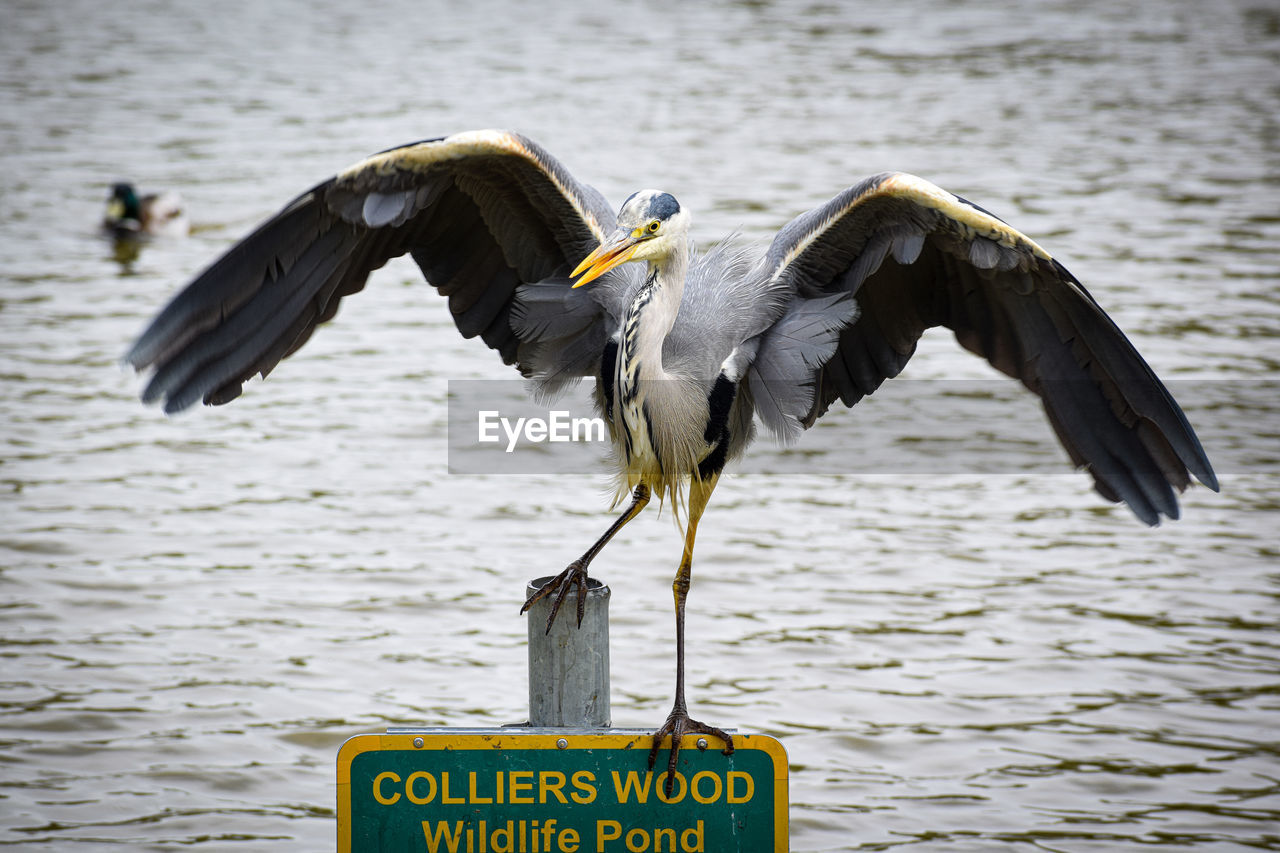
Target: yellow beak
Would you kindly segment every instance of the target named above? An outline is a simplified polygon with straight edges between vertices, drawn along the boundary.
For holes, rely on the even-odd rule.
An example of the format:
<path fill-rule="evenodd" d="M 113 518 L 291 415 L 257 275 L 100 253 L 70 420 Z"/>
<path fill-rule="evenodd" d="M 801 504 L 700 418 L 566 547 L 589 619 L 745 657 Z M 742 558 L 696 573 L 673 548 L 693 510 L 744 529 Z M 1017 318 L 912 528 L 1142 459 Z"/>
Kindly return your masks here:
<path fill-rule="evenodd" d="M 633 240 L 628 232 L 620 232 L 589 254 L 573 271 L 570 277 L 583 276 L 571 286 L 576 288 L 595 280 L 612 269 L 630 260 L 637 250 L 639 242 Z"/>

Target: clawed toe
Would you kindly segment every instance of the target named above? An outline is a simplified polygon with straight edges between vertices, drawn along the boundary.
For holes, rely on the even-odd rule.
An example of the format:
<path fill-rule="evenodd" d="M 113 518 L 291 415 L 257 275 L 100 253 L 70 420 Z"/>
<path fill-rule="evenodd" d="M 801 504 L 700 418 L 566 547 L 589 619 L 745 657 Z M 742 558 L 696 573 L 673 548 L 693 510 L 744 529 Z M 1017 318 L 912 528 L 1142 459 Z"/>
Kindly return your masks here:
<path fill-rule="evenodd" d="M 577 589 L 576 615 L 577 619 L 577 627 L 581 626 L 584 617 L 588 575 L 586 567 L 582 560 L 576 560 L 561 573 L 544 585 L 527 599 L 520 611 L 523 616 L 536 602 L 547 597 L 551 597 L 551 607 L 546 626 L 546 633 L 550 633 L 565 597 L 571 588 Z"/>
<path fill-rule="evenodd" d="M 648 760 L 649 769 L 652 770 L 663 739 L 668 734 L 671 738 L 670 752 L 664 786 L 666 796 L 671 797 L 679 753 L 683 736 L 687 734 L 705 734 L 719 738 L 727 745 L 721 754 L 730 755 L 734 752 L 732 737 L 722 730 L 691 718 L 685 710 L 678 708 L 673 710 L 664 723 L 654 734 Z"/>

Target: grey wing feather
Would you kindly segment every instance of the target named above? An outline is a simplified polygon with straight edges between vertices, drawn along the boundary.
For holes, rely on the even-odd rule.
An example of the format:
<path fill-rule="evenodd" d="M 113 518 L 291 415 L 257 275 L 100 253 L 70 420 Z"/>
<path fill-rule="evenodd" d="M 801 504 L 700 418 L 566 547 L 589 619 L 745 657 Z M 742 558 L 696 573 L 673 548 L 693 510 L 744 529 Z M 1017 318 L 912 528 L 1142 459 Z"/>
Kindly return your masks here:
<path fill-rule="evenodd" d="M 740 346 L 768 329 L 782 312 L 789 294 L 763 274 L 763 268 L 750 263 L 748 252 L 731 239 L 722 242 L 708 252 L 694 258 L 687 273 L 685 290 L 678 315 L 663 347 L 663 365 L 670 371 L 706 384 L 709 389 L 721 371 L 722 365 Z M 735 382 L 742 377 L 732 376 Z"/>
<path fill-rule="evenodd" d="M 532 319 L 537 310 L 520 307 L 522 294 L 545 303 L 550 292 L 570 293 L 567 272 L 615 226 L 614 215 L 598 192 L 576 181 L 554 158 L 528 139 L 501 131 L 476 131 L 399 147 L 372 156 L 302 195 L 225 254 L 172 300 L 135 342 L 125 359 L 137 369 L 154 368 L 143 399 L 162 400 L 170 413 L 198 402 L 223 403 L 238 395 L 244 381 L 256 373 L 264 376 L 305 342 L 317 326 L 335 316 L 341 298 L 362 289 L 369 273 L 391 258 L 410 252 L 429 282 L 446 298 L 457 327 L 466 337 L 477 336 L 526 373 L 537 373 L 569 347 L 581 363 L 584 334 L 598 359 L 604 341 L 588 333 L 594 323 L 582 321 L 576 334 L 561 329 L 559 349 L 538 340 L 549 332 Z M 572 302 L 571 321 L 606 316 L 626 278 L 606 275 L 592 297 Z"/>
<path fill-rule="evenodd" d="M 951 327 L 960 343 L 1040 396 L 1051 425 L 1074 463 L 1090 471 L 1098 491 L 1112 501 L 1123 501 L 1147 524 L 1178 515 L 1176 496 L 1195 477 L 1215 491 L 1218 485 L 1207 456 L 1180 408 L 1141 356 L 1077 280 L 1036 244 L 988 212 L 914 176 L 890 173 L 869 179 L 795 219 L 779 232 L 764 260 L 774 280 L 786 284 L 795 295 L 780 324 L 813 310 L 809 304 L 827 294 L 851 294 L 858 302 L 856 320 L 840 329 L 838 343 L 819 369 L 797 368 L 793 378 L 816 385 L 811 405 L 799 421 L 809 427 L 837 398 L 851 406 L 902 370 L 925 328 Z M 778 346 L 766 337 L 756 363 L 776 367 Z"/>
<path fill-rule="evenodd" d="M 586 377 L 599 376 L 603 381 L 612 382 L 612 377 L 599 375 L 604 344 L 617 328 L 627 294 L 643 280 L 638 266 L 618 267 L 588 288 L 573 289 L 567 278 L 555 278 L 521 285 L 511 312 L 511 327 L 522 340 L 520 352 L 526 375 L 531 379 L 535 396 L 543 400 L 554 397 L 565 388 Z"/>
<path fill-rule="evenodd" d="M 785 443 L 796 440 L 807 425 L 805 418 L 815 405 L 819 373 L 835 352 L 842 331 L 857 319 L 857 305 L 851 294 L 838 292 L 813 298 L 796 298 L 786 312 L 760 337 L 757 353 L 749 374 L 750 387 L 757 412 L 766 428 Z"/>

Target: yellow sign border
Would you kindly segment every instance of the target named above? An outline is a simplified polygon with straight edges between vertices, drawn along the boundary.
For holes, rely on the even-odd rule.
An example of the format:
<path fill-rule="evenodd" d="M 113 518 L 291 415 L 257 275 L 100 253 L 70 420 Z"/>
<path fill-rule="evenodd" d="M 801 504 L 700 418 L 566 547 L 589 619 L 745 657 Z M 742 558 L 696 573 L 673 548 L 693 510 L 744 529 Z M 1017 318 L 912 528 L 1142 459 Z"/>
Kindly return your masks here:
<path fill-rule="evenodd" d="M 400 730 L 384 733 L 367 733 L 353 736 L 343 743 L 337 754 L 337 853 L 351 853 L 351 766 L 356 757 L 367 752 L 382 751 L 425 752 L 451 750 L 513 749 L 528 750 L 562 750 L 604 749 L 609 750 L 648 749 L 652 742 L 652 732 L 643 730 L 603 730 L 599 732 L 576 729 L 554 730 L 507 728 L 453 730 L 444 729 Z M 785 749 L 779 740 L 766 735 L 733 733 L 735 751 L 753 750 L 765 753 L 771 759 L 775 789 L 774 799 L 775 853 L 785 853 L 789 848 L 789 813 L 788 762 Z M 703 735 L 686 735 L 682 740 L 682 750 L 697 750 L 697 741 Z M 715 737 L 707 737 L 709 748 L 723 749 L 723 742 Z M 670 737 L 664 737 L 661 749 L 669 749 Z M 558 746 L 560 740 L 566 741 L 566 747 Z"/>

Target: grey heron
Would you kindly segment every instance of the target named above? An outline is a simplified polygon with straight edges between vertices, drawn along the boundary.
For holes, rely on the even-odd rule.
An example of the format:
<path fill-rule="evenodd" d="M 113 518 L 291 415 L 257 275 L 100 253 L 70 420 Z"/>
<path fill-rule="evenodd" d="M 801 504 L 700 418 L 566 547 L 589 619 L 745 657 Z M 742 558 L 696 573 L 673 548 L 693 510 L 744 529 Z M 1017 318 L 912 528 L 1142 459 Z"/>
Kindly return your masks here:
<path fill-rule="evenodd" d="M 701 256 L 689 249 L 689 213 L 671 194 L 647 189 L 630 196 L 615 217 L 605 200 L 530 139 L 504 131 L 476 131 L 405 145 L 371 156 L 299 196 L 205 270 L 160 312 L 126 355 L 134 368 L 155 370 L 141 396 L 173 413 L 200 401 L 217 406 L 237 397 L 251 375 L 266 375 L 336 312 L 341 299 L 362 289 L 370 271 L 407 252 L 447 303 L 461 335 L 480 338 L 547 395 L 587 377 L 595 380 L 596 401 L 612 432 L 618 502 L 631 501 L 600 539 L 533 598 L 554 596 L 548 628 L 570 590 L 582 590 L 592 558 L 656 495 L 684 504 L 684 550 L 673 584 L 676 620 L 676 681 L 673 709 L 652 740 L 650 768 L 666 735 L 672 736 L 666 784 L 672 784 L 682 734 L 714 734 L 732 751 L 730 735 L 689 718 L 684 689 L 684 618 L 697 526 L 722 470 L 752 442 L 756 422 L 782 440 L 796 439 L 838 400 L 850 407 L 902 370 L 927 327 L 948 326 L 961 344 L 1034 392 L 1071 460 L 1089 473 L 1103 498 L 1124 502 L 1149 526 L 1180 514 L 1176 497 L 1195 478 L 1213 490 L 1218 488 L 1209 460 L 1179 406 L 1126 337 L 1064 266 L 1029 238 L 981 208 L 914 176 L 891 172 L 866 179 L 786 224 L 759 258 L 724 244 Z"/>

